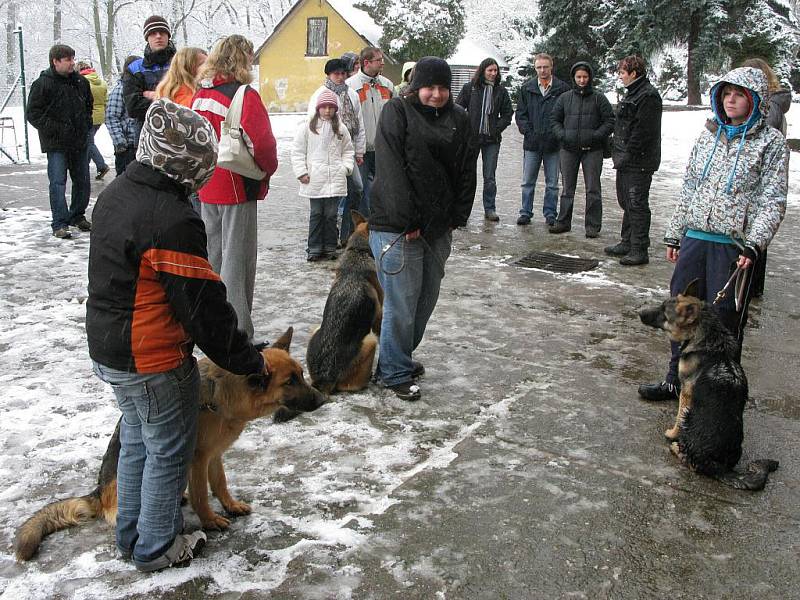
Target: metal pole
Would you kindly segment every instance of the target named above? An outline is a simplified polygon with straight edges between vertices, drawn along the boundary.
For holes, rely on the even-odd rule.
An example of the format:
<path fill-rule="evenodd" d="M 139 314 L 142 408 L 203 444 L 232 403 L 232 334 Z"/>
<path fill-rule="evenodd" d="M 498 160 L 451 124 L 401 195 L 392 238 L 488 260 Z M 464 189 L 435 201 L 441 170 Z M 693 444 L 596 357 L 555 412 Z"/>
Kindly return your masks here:
<path fill-rule="evenodd" d="M 25 145 L 25 157 L 27 162 L 30 162 L 29 136 L 27 122 L 27 95 L 25 73 L 24 48 L 22 26 L 18 25 L 17 29 L 13 33 L 19 36 L 20 77 L 21 85 L 23 108 L 23 121 Z"/>

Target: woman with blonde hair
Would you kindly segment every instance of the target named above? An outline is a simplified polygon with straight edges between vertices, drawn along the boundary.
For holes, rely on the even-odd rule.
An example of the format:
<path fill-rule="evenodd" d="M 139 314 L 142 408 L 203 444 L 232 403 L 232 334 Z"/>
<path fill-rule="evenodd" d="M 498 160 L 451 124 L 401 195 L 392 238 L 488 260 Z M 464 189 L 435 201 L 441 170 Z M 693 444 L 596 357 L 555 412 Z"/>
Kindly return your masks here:
<path fill-rule="evenodd" d="M 217 166 L 211 179 L 200 191 L 201 216 L 206 228 L 209 262 L 228 288 L 228 299 L 236 310 L 240 328 L 246 332 L 249 339 L 253 339 L 254 329 L 251 317 L 257 258 L 257 201 L 266 198 L 270 176 L 277 170 L 277 151 L 268 113 L 257 91 L 249 85 L 252 80 L 253 44 L 241 35 L 235 34 L 224 38 L 215 45 L 200 71 L 200 86 L 193 99 L 192 109 L 208 119 L 219 138 L 221 125 L 238 89 L 245 85 L 240 122 L 245 142 L 259 168 L 267 174 L 262 180 L 254 180 Z"/>
<path fill-rule="evenodd" d="M 191 47 L 186 47 L 178 50 L 172 60 L 168 71 L 155 90 L 157 98 L 166 98 L 176 103 L 187 107 L 191 107 L 193 97 L 197 89 L 197 79 L 199 71 L 207 58 L 207 52 L 201 48 Z"/>

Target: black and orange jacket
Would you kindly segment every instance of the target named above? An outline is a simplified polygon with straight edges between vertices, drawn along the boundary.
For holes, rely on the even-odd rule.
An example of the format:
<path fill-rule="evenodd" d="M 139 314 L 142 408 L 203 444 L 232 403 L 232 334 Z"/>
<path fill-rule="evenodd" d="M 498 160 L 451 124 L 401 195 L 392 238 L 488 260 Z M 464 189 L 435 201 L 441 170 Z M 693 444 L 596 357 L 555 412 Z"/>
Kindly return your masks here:
<path fill-rule="evenodd" d="M 134 162 L 99 195 L 94 209 L 89 260 L 89 278 L 86 325 L 90 355 L 96 362 L 117 370 L 141 373 L 159 373 L 175 368 L 191 355 L 194 342 L 220 367 L 238 374 L 254 373 L 263 369 L 263 358 L 248 341 L 245 333 L 237 329 L 237 320 L 233 307 L 227 302 L 225 285 L 207 260 L 205 229 L 202 222 L 190 205 L 186 188 L 163 174 L 138 162 Z"/>

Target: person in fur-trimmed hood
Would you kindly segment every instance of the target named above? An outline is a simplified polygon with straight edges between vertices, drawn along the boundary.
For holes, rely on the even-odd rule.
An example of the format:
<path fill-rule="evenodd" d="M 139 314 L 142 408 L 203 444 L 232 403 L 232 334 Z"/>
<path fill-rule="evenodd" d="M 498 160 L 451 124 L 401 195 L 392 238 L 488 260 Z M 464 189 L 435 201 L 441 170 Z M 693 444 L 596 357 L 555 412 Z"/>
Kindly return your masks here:
<path fill-rule="evenodd" d="M 671 294 L 676 296 L 694 279 L 700 279 L 701 300 L 711 303 L 728 280 L 737 265 L 748 274 L 779 228 L 785 214 L 787 193 L 788 150 L 781 133 L 767 124 L 766 113 L 767 79 L 759 69 L 745 67 L 731 70 L 711 90 L 711 103 L 714 116 L 706 124 L 691 153 L 678 203 L 666 229 L 667 259 L 676 265 L 670 284 Z M 736 294 L 732 289 L 715 308 L 726 326 L 737 338 L 741 348 L 751 288 L 749 275 L 745 278 L 743 299 L 738 311 L 734 301 Z M 679 344 L 673 342 L 671 361 L 665 381 L 656 384 L 639 386 L 639 394 L 647 400 L 677 399 Z"/>

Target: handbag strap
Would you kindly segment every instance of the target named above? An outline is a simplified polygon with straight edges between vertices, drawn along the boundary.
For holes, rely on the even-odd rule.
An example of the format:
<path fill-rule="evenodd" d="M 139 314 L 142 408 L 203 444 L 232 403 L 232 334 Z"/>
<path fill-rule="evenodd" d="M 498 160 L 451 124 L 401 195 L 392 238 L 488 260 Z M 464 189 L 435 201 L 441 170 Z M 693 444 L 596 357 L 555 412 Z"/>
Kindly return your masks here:
<path fill-rule="evenodd" d="M 247 85 L 242 83 L 238 88 L 233 97 L 224 120 L 230 130 L 237 131 L 241 128 L 241 119 L 244 97 L 245 96 Z"/>

